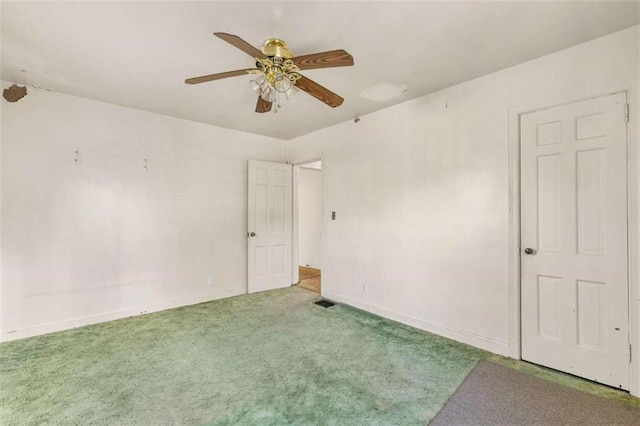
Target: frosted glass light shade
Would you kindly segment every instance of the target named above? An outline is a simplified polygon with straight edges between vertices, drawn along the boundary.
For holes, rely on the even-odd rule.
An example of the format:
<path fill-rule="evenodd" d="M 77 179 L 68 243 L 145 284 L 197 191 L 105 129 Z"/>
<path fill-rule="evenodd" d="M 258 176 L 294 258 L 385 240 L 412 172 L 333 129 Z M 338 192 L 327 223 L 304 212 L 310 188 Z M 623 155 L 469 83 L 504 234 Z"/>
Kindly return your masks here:
<path fill-rule="evenodd" d="M 260 96 L 264 100 L 268 102 L 274 102 L 275 100 L 275 92 L 271 87 L 267 87 Z"/>
<path fill-rule="evenodd" d="M 281 93 L 286 93 L 293 85 L 292 81 L 289 78 L 289 77 L 283 74 L 279 74 L 275 79 L 274 86 L 275 90 Z"/>

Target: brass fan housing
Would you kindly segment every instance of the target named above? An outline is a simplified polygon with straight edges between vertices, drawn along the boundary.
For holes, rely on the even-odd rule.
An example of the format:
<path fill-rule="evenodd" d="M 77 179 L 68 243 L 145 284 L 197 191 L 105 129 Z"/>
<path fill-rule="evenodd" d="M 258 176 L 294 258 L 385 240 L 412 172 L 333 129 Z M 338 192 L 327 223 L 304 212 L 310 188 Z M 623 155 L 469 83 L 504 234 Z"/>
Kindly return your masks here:
<path fill-rule="evenodd" d="M 274 99 L 278 100 L 278 92 L 286 95 L 293 85 L 327 105 L 334 108 L 339 106 L 343 103 L 344 99 L 335 93 L 300 74 L 301 70 L 350 66 L 354 65 L 353 57 L 349 53 L 342 49 L 297 56 L 290 51 L 283 40 L 276 38 L 270 38 L 265 41 L 260 50 L 236 35 L 216 31 L 214 35 L 255 59 L 255 67 L 205 75 L 186 79 L 185 84 L 196 84 L 250 74 L 261 74 L 257 81 L 253 81 L 253 90 L 259 95 L 256 107 L 256 112 L 263 113 L 273 109 Z M 268 96 L 262 97 L 267 94 L 266 88 L 262 79 L 266 79 L 271 89 Z"/>
<path fill-rule="evenodd" d="M 265 40 L 261 49 L 262 53 L 270 57 L 283 57 L 281 58 L 289 59 L 294 57 L 293 53 L 288 49 L 286 43 L 282 40 L 275 38 L 270 38 Z"/>

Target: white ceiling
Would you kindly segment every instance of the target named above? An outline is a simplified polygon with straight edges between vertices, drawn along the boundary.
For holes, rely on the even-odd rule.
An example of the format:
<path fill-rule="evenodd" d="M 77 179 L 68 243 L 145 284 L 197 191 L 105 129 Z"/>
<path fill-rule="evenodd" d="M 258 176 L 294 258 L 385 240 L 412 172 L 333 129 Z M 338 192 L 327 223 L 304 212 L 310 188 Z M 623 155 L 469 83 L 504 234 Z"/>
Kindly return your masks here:
<path fill-rule="evenodd" d="M 288 139 L 353 118 L 610 33 L 639 24 L 638 2 L 361 2 L 110 2 L 12 2 L 2 1 L 2 79 L 120 105 L 278 138 Z M 211 34 L 218 31 L 236 34 L 258 47 L 268 37 L 282 37 L 296 55 L 343 48 L 355 57 L 355 67 L 305 71 L 305 75 L 344 97 L 345 103 L 334 110 L 302 92 L 286 103 L 278 113 L 258 114 L 254 112 L 256 99 L 248 84 L 251 75 L 195 85 L 184 85 L 185 78 L 253 66 L 252 58 Z M 393 101 L 378 103 L 359 97 L 360 92 L 381 83 L 406 85 L 409 91 Z"/>

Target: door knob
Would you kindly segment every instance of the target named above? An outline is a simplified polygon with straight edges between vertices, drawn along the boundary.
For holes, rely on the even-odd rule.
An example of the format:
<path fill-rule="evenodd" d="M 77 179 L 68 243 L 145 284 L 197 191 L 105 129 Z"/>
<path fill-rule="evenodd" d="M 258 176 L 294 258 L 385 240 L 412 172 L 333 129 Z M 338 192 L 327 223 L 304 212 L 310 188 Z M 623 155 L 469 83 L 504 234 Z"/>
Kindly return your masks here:
<path fill-rule="evenodd" d="M 256 236 L 255 232 L 251 232 L 250 231 L 249 236 L 252 237 Z"/>
<path fill-rule="evenodd" d="M 535 250 L 531 248 L 527 248 L 524 250 L 525 254 L 530 255 L 531 255 L 535 254 Z"/>

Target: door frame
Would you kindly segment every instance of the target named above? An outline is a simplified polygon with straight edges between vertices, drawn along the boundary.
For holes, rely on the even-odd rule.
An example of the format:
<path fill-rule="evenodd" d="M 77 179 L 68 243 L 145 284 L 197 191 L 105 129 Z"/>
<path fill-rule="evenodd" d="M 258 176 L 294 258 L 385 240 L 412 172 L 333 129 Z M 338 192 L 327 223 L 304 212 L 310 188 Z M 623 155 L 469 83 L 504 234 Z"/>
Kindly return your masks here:
<path fill-rule="evenodd" d="M 640 116 L 638 109 L 640 105 L 638 79 L 631 79 L 616 85 L 595 89 L 590 89 L 508 108 L 508 119 L 509 231 L 508 253 L 509 301 L 509 354 L 512 358 L 521 359 L 521 290 L 520 241 L 521 224 L 520 207 L 520 117 L 524 114 L 595 98 L 620 93 L 626 93 L 627 102 L 630 106 L 630 118 L 627 124 L 627 179 L 628 267 L 627 276 L 629 312 L 629 340 L 634 352 L 630 366 L 630 394 L 640 397 L 640 215 L 640 148 L 638 120 Z"/>
<path fill-rule="evenodd" d="M 292 285 L 296 284 L 300 281 L 299 276 L 299 192 L 299 171 L 301 166 L 319 161 L 323 161 L 322 157 L 313 157 L 315 158 L 292 163 L 293 168 L 292 179 L 293 177 L 292 190 L 292 200 L 293 204 L 292 209 Z M 320 244 L 320 257 L 321 265 L 323 262 L 323 240 L 321 235 Z M 324 179 L 322 182 L 323 216 L 324 218 Z"/>

